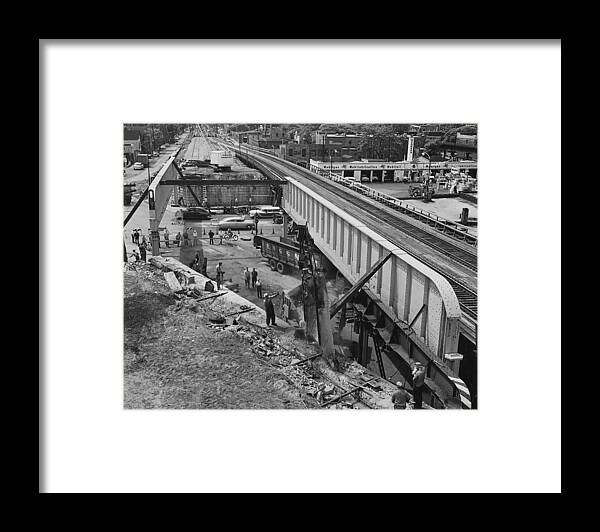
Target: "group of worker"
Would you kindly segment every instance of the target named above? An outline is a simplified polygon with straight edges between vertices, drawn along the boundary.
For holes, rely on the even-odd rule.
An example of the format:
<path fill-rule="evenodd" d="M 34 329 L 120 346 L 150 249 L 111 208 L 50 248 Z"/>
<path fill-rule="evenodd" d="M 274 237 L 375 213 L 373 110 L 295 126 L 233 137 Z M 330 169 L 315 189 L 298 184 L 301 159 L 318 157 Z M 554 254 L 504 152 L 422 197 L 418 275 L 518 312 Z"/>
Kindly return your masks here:
<path fill-rule="evenodd" d="M 183 246 L 198 246 L 200 242 L 199 234 L 197 229 L 193 227 L 185 227 L 183 233 L 178 231 L 173 240 L 174 244 L 179 248 L 183 243 Z M 132 236 L 132 242 L 139 245 L 141 233 L 141 229 L 134 229 L 131 234 Z M 164 241 L 167 248 L 171 248 L 172 238 L 167 227 L 164 232 Z M 215 234 L 211 229 L 208 234 L 209 238 L 209 244 L 215 245 Z M 233 232 L 230 227 L 225 233 L 225 238 L 232 238 Z M 224 233 L 218 233 L 220 240 L 219 244 L 223 243 Z M 159 248 L 160 246 L 160 239 L 159 241 Z"/>
<path fill-rule="evenodd" d="M 262 284 L 258 277 L 258 273 L 254 267 L 250 273 L 249 267 L 245 267 L 244 272 L 245 287 L 249 289 L 252 288 L 252 289 L 256 288 L 257 293 L 257 297 L 262 299 L 263 295 L 262 294 Z"/>
<path fill-rule="evenodd" d="M 258 277 L 258 273 L 254 267 L 251 272 L 248 267 L 245 267 L 244 274 L 245 287 L 249 289 L 256 289 L 257 298 L 264 299 L 264 304 L 266 315 L 266 322 L 267 326 L 274 325 L 276 324 L 275 311 L 273 303 L 273 295 L 269 294 L 263 294 L 263 289 L 261 280 Z M 221 288 L 224 278 L 223 262 L 219 262 L 216 271 L 216 281 L 218 290 Z"/>
<path fill-rule="evenodd" d="M 214 245 L 215 243 L 214 239 L 215 235 L 215 233 L 210 229 L 208 234 L 209 238 L 209 244 Z M 228 228 L 225 234 L 227 239 L 231 239 L 233 235 L 233 232 L 231 228 Z M 218 245 L 222 245 L 223 243 L 224 234 L 220 232 L 218 234 L 220 240 Z"/>
<path fill-rule="evenodd" d="M 425 368 L 422 363 L 416 362 L 412 370 L 412 386 L 414 409 L 422 409 L 422 402 L 423 388 L 425 380 Z M 407 405 L 410 401 L 410 396 L 406 390 L 404 384 L 401 382 L 397 382 L 396 385 L 398 389 L 392 396 L 392 401 L 394 405 L 394 409 L 406 409 Z"/>
<path fill-rule="evenodd" d="M 141 233 L 141 229 L 133 229 L 132 232 L 132 242 L 138 246 L 138 250 L 134 250 L 129 256 L 133 256 L 135 262 L 146 262 L 146 256 L 148 247 L 148 243 L 145 236 Z"/>
<path fill-rule="evenodd" d="M 197 229 L 192 227 L 184 227 L 183 235 L 183 245 L 186 246 L 192 245 L 195 246 L 199 245 L 199 238 Z"/>

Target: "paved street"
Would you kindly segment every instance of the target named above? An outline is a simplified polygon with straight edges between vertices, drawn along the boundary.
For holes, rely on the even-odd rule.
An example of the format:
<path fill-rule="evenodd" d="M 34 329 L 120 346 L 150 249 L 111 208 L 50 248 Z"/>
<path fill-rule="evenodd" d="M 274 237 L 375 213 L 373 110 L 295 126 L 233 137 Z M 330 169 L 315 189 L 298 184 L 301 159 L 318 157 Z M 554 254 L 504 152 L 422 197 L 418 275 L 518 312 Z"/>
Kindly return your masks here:
<path fill-rule="evenodd" d="M 148 171 L 150 171 L 150 175 L 153 176 L 157 173 L 170 156 L 174 154 L 181 145 L 180 142 L 176 144 L 171 144 L 161 151 L 159 156 L 150 159 L 150 168 L 145 168 L 141 170 L 134 170 L 132 165 L 125 169 L 124 180 L 124 184 L 133 183 L 141 183 L 145 184 L 148 183 Z"/>

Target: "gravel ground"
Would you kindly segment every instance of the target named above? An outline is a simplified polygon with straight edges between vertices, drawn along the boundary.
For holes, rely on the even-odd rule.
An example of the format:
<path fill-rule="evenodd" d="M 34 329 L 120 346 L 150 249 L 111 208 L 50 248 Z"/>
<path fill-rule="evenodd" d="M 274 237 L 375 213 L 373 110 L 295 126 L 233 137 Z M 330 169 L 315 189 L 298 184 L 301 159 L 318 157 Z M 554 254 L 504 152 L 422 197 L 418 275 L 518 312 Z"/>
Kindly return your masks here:
<path fill-rule="evenodd" d="M 233 332 L 215 329 L 202 314 L 177 304 L 161 272 L 148 265 L 127 266 L 125 271 L 124 324 L 124 408 L 152 408 L 275 409 L 316 407 L 316 403 L 288 383 L 282 373 L 253 355 L 247 342 Z"/>

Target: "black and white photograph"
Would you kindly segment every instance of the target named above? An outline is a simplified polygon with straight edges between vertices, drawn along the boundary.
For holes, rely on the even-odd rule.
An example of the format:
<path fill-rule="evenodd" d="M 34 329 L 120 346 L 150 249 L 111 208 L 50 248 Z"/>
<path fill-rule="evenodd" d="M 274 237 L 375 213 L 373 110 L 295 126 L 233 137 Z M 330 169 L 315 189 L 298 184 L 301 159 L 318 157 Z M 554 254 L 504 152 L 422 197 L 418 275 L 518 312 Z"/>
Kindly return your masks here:
<path fill-rule="evenodd" d="M 151 124 L 124 124 L 124 408 L 184 408 L 477 409 L 477 123 L 317 124 L 263 123 Z"/>
<path fill-rule="evenodd" d="M 212 38 L 39 39 L 40 245 L 39 493 L 562 493 L 561 210 L 561 39 L 359 38 Z M 233 33 L 222 16 L 212 18 L 213 30 Z"/>

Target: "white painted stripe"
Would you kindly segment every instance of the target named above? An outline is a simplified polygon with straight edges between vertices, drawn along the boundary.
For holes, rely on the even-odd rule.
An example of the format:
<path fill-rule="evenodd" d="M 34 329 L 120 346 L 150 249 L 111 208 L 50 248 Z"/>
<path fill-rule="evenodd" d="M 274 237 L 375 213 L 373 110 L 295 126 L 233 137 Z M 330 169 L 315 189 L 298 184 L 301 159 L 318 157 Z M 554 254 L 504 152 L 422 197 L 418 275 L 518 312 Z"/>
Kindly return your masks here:
<path fill-rule="evenodd" d="M 470 393 L 467 387 L 463 385 L 457 383 L 456 385 L 457 389 L 458 389 L 466 394 L 470 396 Z"/>

